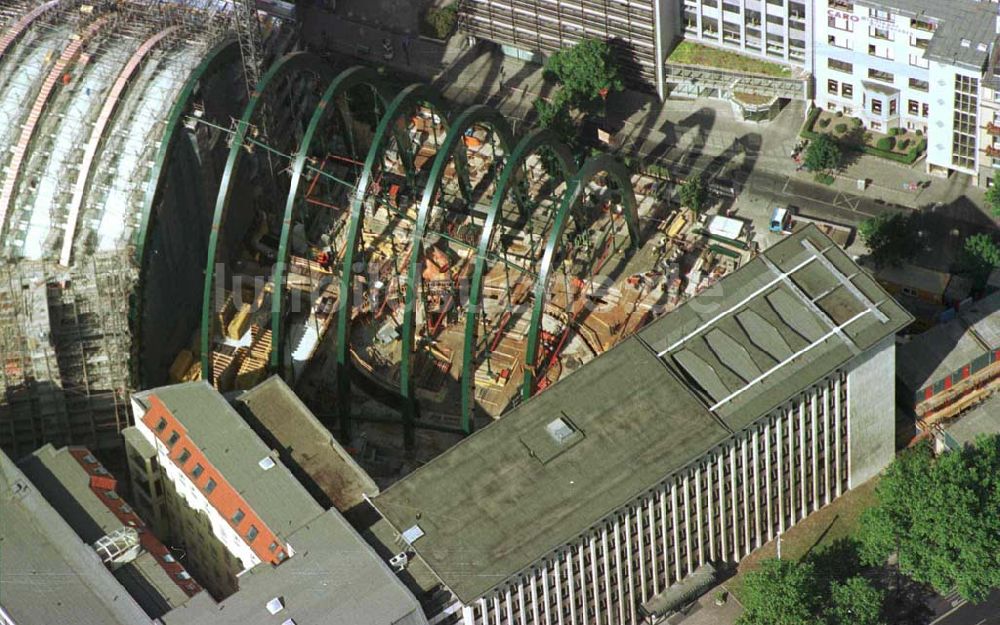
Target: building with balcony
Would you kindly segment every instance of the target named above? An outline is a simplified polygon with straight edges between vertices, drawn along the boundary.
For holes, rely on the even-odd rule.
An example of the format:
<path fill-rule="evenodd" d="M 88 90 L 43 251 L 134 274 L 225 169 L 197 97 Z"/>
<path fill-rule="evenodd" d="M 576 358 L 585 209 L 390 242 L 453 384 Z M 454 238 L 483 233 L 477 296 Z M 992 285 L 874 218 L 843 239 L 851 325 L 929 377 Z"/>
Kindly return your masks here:
<path fill-rule="evenodd" d="M 210 623 L 324 623 L 422 625 L 427 622 L 416 599 L 384 562 L 335 509 L 323 510 L 281 461 L 278 453 L 267 447 L 223 396 L 205 382 L 194 382 L 140 392 L 132 396 L 136 432 L 125 434 L 130 468 L 140 470 L 132 481 L 133 489 L 153 488 L 147 499 L 162 508 L 168 542 L 185 551 L 188 570 L 207 590 L 162 616 L 167 625 Z M 157 484 L 162 484 L 162 494 L 156 493 Z"/>
<path fill-rule="evenodd" d="M 457 598 L 466 624 L 639 623 L 677 607 L 686 585 L 711 583 L 713 569 L 739 560 L 887 466 L 894 456 L 895 334 L 913 319 L 878 284 L 817 228 L 811 226 L 788 237 L 713 286 L 450 449 L 374 497 L 373 506 Z"/>
<path fill-rule="evenodd" d="M 957 171 L 978 178 L 987 155 L 982 137 L 993 115 L 985 118 L 983 81 L 987 77 L 997 34 L 997 4 L 972 0 L 954 0 L 947 2 L 928 0 L 818 0 L 816 13 L 825 15 L 825 19 L 816 19 L 814 74 L 816 82 L 815 105 L 860 118 L 867 129 L 884 133 L 895 127 L 920 132 L 927 140 L 926 171 L 942 175 Z"/>

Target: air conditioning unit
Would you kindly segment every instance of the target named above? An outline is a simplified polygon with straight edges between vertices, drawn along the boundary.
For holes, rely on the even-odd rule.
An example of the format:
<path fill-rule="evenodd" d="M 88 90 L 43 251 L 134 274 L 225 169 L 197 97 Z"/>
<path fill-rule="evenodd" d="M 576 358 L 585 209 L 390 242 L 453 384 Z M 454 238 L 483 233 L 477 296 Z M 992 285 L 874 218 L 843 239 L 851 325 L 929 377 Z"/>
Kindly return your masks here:
<path fill-rule="evenodd" d="M 400 552 L 394 556 L 390 559 L 389 563 L 398 573 L 405 569 L 408 563 L 408 556 L 406 552 Z"/>

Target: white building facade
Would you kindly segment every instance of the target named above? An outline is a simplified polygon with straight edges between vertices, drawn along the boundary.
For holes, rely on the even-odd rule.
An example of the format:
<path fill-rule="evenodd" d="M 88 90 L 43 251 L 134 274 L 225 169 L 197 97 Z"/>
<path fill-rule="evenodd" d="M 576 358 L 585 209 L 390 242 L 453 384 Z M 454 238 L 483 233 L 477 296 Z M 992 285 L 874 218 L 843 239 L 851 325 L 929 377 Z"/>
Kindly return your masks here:
<path fill-rule="evenodd" d="M 490 594 L 464 608 L 464 625 L 526 625 L 534 623 L 559 623 L 564 625 L 637 624 L 651 622 L 642 607 L 671 585 L 685 579 L 706 563 L 737 562 L 884 468 L 894 457 L 894 392 L 895 344 L 892 336 L 784 406 L 761 419 L 681 471 L 665 477 L 663 481 L 594 526 L 590 531 L 544 558 Z"/>

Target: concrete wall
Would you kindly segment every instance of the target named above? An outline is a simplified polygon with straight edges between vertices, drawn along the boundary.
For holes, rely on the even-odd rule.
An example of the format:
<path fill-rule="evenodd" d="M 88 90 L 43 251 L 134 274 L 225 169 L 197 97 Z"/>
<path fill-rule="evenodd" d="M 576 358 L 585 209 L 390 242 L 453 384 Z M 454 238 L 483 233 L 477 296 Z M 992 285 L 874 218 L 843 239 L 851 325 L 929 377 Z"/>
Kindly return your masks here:
<path fill-rule="evenodd" d="M 848 470 L 849 488 L 853 488 L 872 478 L 893 460 L 895 449 L 895 336 L 886 339 L 879 345 L 861 356 L 848 375 L 847 389 L 848 415 Z"/>

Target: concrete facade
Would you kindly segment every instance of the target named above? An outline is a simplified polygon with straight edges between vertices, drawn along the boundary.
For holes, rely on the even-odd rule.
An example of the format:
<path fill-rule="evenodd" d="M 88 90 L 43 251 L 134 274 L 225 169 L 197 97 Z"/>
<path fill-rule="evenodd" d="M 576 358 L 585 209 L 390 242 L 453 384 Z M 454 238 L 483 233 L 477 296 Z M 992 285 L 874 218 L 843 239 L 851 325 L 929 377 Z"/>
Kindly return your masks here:
<path fill-rule="evenodd" d="M 728 49 L 755 57 L 805 68 L 810 68 L 813 48 L 813 1 L 808 0 L 683 0 L 683 38 Z"/>
<path fill-rule="evenodd" d="M 885 380 L 891 380 L 895 346 L 891 337 L 846 369 L 821 380 L 807 392 L 737 434 L 683 470 L 665 477 L 663 481 L 594 525 L 592 531 L 567 544 L 463 610 L 465 625 L 548 623 L 641 623 L 647 615 L 643 607 L 672 585 L 687 578 L 704 565 L 738 561 L 887 466 L 894 453 L 893 395 Z"/>

